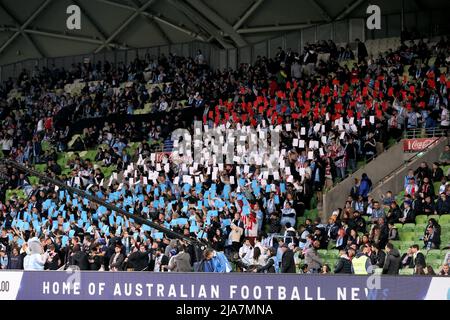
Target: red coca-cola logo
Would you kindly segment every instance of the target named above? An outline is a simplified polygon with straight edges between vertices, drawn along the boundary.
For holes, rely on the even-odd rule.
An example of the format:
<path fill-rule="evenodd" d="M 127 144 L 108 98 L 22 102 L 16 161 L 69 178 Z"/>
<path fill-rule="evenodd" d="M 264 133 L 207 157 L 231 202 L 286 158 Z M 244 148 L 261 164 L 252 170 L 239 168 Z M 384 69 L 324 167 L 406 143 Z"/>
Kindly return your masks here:
<path fill-rule="evenodd" d="M 435 141 L 438 139 L 436 138 L 419 138 L 415 139 L 408 139 L 404 140 L 404 151 L 420 151 L 425 149 L 429 146 Z"/>

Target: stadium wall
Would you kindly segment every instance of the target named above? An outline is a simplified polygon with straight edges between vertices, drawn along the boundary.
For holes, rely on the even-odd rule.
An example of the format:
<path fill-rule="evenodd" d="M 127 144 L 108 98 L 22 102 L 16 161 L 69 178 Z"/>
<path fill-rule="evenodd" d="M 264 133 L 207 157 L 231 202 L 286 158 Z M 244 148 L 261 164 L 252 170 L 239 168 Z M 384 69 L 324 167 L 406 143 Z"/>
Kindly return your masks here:
<path fill-rule="evenodd" d="M 332 211 L 340 207 L 343 207 L 350 191 L 354 184 L 354 179 L 356 178 L 360 179 L 363 173 L 366 173 L 375 185 L 389 174 L 415 155 L 414 153 L 406 154 L 403 152 L 403 143 L 398 143 L 393 146 L 382 153 L 363 167 L 356 171 L 323 195 L 323 209 L 322 218 L 328 218 L 332 213 Z"/>
<path fill-rule="evenodd" d="M 105 272 L 87 271 L 28 271 L 24 272 L 8 271 L 0 271 L 0 300 L 210 300 L 214 299 L 239 301 L 246 300 L 439 300 L 450 300 L 450 277 L 413 276 L 373 276 L 298 274 L 265 274 L 231 273 L 226 274 L 204 273 Z"/>
<path fill-rule="evenodd" d="M 426 150 L 423 154 L 418 154 L 417 157 L 410 162 L 408 162 L 401 166 L 391 174 L 390 174 L 377 184 L 374 183 L 373 191 L 370 193 L 374 198 L 379 199 L 381 195 L 386 193 L 387 191 L 391 191 L 396 194 L 404 190 L 404 178 L 407 174 L 410 169 L 416 170 L 419 166 L 421 162 L 425 161 L 429 164 L 437 161 L 445 146 L 449 144 L 449 139 L 444 137 L 437 142 L 435 146 L 431 148 Z"/>

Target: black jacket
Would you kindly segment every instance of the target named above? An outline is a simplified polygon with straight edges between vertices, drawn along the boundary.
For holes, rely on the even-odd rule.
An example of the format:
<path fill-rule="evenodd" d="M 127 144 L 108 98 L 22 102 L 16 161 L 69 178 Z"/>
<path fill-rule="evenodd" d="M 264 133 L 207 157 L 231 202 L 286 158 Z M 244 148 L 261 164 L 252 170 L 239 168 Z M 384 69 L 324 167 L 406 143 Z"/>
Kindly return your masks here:
<path fill-rule="evenodd" d="M 137 251 L 132 253 L 128 256 L 128 268 L 133 268 L 135 272 L 136 271 L 143 271 L 149 264 L 149 254 L 150 253 L 146 252 Z"/>
<path fill-rule="evenodd" d="M 414 265 L 412 256 L 408 256 L 408 254 L 406 253 L 404 253 L 401 258 L 401 267 L 404 268 L 414 268 Z"/>
<path fill-rule="evenodd" d="M 70 265 L 75 265 L 79 267 L 81 271 L 82 270 L 87 270 L 91 269 L 89 267 L 88 257 L 85 252 L 80 251 L 76 251 L 69 259 Z"/>
<path fill-rule="evenodd" d="M 292 250 L 288 249 L 287 250 L 282 256 L 281 271 L 281 273 L 296 273 L 296 270 L 294 258 L 294 254 Z"/>
<path fill-rule="evenodd" d="M 416 258 L 414 260 L 414 267 L 418 266 L 422 266 L 424 269 L 426 266 L 426 262 L 424 254 L 420 252 L 418 252 Z"/>
<path fill-rule="evenodd" d="M 393 275 L 398 274 L 401 264 L 401 258 L 398 249 L 394 248 L 386 255 L 386 257 L 385 262 L 383 268 L 383 274 L 391 274 Z"/>
<path fill-rule="evenodd" d="M 336 274 L 340 273 L 341 274 L 352 274 L 353 272 L 352 268 L 352 264 L 349 258 L 347 257 L 340 257 L 336 265 L 334 272 Z"/>
<path fill-rule="evenodd" d="M 386 255 L 384 251 L 380 250 L 379 251 L 378 253 L 373 252 L 370 256 L 371 261 L 372 265 L 375 265 L 381 268 L 384 266 Z"/>

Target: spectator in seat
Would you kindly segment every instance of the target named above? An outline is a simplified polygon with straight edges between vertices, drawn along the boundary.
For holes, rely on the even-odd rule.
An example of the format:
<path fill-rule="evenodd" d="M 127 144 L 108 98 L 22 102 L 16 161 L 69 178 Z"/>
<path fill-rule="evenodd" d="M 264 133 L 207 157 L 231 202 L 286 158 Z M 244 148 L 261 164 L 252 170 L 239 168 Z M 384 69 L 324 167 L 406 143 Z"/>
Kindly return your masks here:
<path fill-rule="evenodd" d="M 430 196 L 432 200 L 433 199 L 435 194 L 434 190 L 434 186 L 430 183 L 430 181 L 428 177 L 424 177 L 423 182 L 419 189 L 419 192 L 422 198 L 427 198 L 425 197 Z"/>
<path fill-rule="evenodd" d="M 426 262 L 424 254 L 420 251 L 419 246 L 420 245 L 415 244 L 411 247 L 411 251 L 413 255 L 413 265 L 415 269 L 415 273 L 418 274 L 418 271 L 419 273 L 421 268 L 423 270 L 426 266 Z"/>
<path fill-rule="evenodd" d="M 386 257 L 382 273 L 385 274 L 396 275 L 400 272 L 399 271 L 401 264 L 400 252 L 395 248 L 394 247 L 392 243 L 388 243 L 386 246 Z"/>
<path fill-rule="evenodd" d="M 399 240 L 399 236 L 397 227 L 395 227 L 394 223 L 390 222 L 388 224 L 389 234 L 388 239 L 391 240 Z"/>
<path fill-rule="evenodd" d="M 384 210 L 380 207 L 380 203 L 378 201 L 374 201 L 373 204 L 371 216 L 371 221 L 372 223 L 376 223 L 378 220 L 379 219 L 385 216 Z"/>
<path fill-rule="evenodd" d="M 431 196 L 426 196 L 422 206 L 423 213 L 427 215 L 431 215 L 435 213 L 435 205 L 433 201 Z"/>
<path fill-rule="evenodd" d="M 347 233 L 346 233 L 344 228 L 340 228 L 338 232 L 338 236 L 336 240 L 336 249 L 341 250 L 345 248 L 346 247 L 348 238 Z"/>
<path fill-rule="evenodd" d="M 125 257 L 123 253 L 120 251 L 122 251 L 122 247 L 121 243 L 117 242 L 114 248 L 114 254 L 110 257 L 109 264 L 109 270 L 112 271 L 122 271 L 123 265 L 123 264 Z"/>
<path fill-rule="evenodd" d="M 361 217 L 361 215 L 360 211 L 357 211 L 357 210 L 353 212 L 353 219 L 355 226 L 357 232 L 365 233 L 366 231 L 366 223 L 365 219 Z"/>
<path fill-rule="evenodd" d="M 432 176 L 431 178 L 432 182 L 440 182 L 444 176 L 444 173 L 441 167 L 440 167 L 438 162 L 434 162 L 432 166 Z"/>
<path fill-rule="evenodd" d="M 406 253 L 403 254 L 401 258 L 401 268 L 414 268 L 414 264 L 413 257 L 412 247 L 409 247 Z"/>
<path fill-rule="evenodd" d="M 389 210 L 386 215 L 387 222 L 390 223 L 398 223 L 402 213 L 397 203 L 398 202 L 392 201 L 394 202 L 391 202 Z"/>
<path fill-rule="evenodd" d="M 428 226 L 425 233 L 424 240 L 423 238 L 424 244 L 424 248 L 428 250 L 433 249 L 439 249 L 441 241 L 440 238 L 440 233 L 439 229 L 431 226 Z"/>
<path fill-rule="evenodd" d="M 413 195 L 418 192 L 419 192 L 419 188 L 418 185 L 417 185 L 414 177 L 410 178 L 409 177 L 409 182 L 407 186 L 405 188 L 405 195 Z"/>
<path fill-rule="evenodd" d="M 425 177 L 431 178 L 431 171 L 426 162 L 421 162 L 420 166 L 416 169 L 414 173 L 417 178 L 419 182 L 422 182 Z"/>
<path fill-rule="evenodd" d="M 411 200 L 405 200 L 403 204 L 403 208 L 404 207 L 399 218 L 398 217 L 398 222 L 401 223 L 405 224 L 406 223 L 414 223 L 415 221 L 415 213 L 413 209 L 411 207 Z"/>
<path fill-rule="evenodd" d="M 442 193 L 441 193 L 439 198 L 436 203 L 435 212 L 435 214 L 441 215 L 450 213 L 450 198 L 448 198 L 446 194 L 444 192 Z"/>
<path fill-rule="evenodd" d="M 439 273 L 440 276 L 448 276 L 450 275 L 450 271 L 449 271 L 450 269 L 448 264 L 444 264 L 442 267 L 440 272 Z"/>
<path fill-rule="evenodd" d="M 408 172 L 408 173 L 405 177 L 404 186 L 405 191 L 406 189 L 410 183 L 410 179 L 414 179 L 415 180 L 414 170 L 410 169 Z M 407 193 L 410 194 L 412 193 Z"/>
<path fill-rule="evenodd" d="M 446 145 L 444 149 L 442 153 L 441 153 L 439 157 L 439 161 L 442 165 L 446 165 L 450 164 L 450 145 Z"/>

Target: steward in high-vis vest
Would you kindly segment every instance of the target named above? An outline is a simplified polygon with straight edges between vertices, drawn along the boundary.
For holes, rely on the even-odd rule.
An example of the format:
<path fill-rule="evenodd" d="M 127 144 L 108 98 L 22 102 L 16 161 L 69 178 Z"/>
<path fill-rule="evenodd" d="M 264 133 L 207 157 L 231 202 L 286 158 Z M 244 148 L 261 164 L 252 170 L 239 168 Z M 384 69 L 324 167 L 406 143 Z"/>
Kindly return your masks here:
<path fill-rule="evenodd" d="M 354 273 L 354 274 L 359 275 L 365 275 L 369 274 L 372 265 L 370 260 L 367 254 L 368 254 L 368 247 L 363 247 L 363 252 L 359 254 L 352 259 L 352 265 Z"/>

